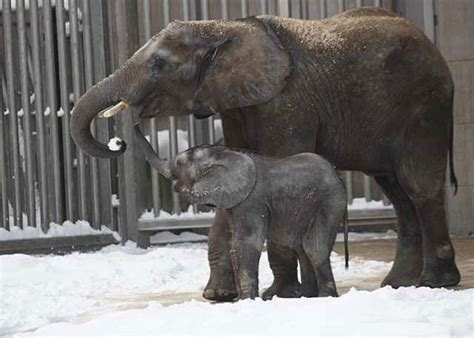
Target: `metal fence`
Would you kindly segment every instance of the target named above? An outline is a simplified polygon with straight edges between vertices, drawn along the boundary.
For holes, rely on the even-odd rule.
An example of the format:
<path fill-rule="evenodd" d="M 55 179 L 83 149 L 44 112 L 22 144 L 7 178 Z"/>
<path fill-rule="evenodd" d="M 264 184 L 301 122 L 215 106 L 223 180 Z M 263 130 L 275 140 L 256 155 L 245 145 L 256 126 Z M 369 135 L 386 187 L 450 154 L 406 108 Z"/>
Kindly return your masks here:
<path fill-rule="evenodd" d="M 270 14 L 306 19 L 319 19 L 339 13 L 346 9 L 366 5 L 384 6 L 393 9 L 394 1 L 266 0 L 257 1 L 207 0 L 145 0 L 141 1 L 117 0 L 70 0 L 64 1 L 36 0 L 3 0 L 0 19 L 2 93 L 0 103 L 0 144 L 1 226 L 8 230 L 11 226 L 26 227 L 39 227 L 47 232 L 50 222 L 61 224 L 64 220 L 88 220 L 93 227 L 104 225 L 121 233 L 123 239 L 137 239 L 140 230 L 157 231 L 160 219 L 141 223 L 137 221 L 144 209 L 151 209 L 157 218 L 163 209 L 176 214 L 187 208 L 169 188 L 169 184 L 142 161 L 137 162 L 132 141 L 126 154 L 117 161 L 91 158 L 77 149 L 70 138 L 69 127 L 70 112 L 75 102 L 84 91 L 111 72 L 136 49 L 173 19 L 185 20 L 244 17 L 249 15 Z M 152 119 L 144 127 L 154 148 L 169 151 L 170 157 L 177 153 L 180 146 L 184 148 L 202 143 L 214 143 L 220 136 L 219 119 L 196 120 L 191 116 L 182 118 Z M 344 172 L 349 202 L 355 197 L 364 197 L 367 201 L 384 198 L 370 178 L 358 173 Z M 101 142 L 108 143 L 109 135 L 118 134 L 124 138 L 130 137 L 132 123 L 125 114 L 115 120 L 99 119 L 94 122 L 93 132 Z M 173 228 L 200 223 L 189 217 L 184 221 L 175 220 Z M 116 195 L 121 203 L 114 203 Z"/>

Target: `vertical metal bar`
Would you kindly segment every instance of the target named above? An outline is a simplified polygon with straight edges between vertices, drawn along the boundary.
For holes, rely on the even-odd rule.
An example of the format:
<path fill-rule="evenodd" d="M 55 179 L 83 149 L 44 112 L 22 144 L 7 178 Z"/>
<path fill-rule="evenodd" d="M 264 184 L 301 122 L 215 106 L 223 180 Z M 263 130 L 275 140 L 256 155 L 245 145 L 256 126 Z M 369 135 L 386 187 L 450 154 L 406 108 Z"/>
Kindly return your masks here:
<path fill-rule="evenodd" d="M 278 0 L 278 15 L 281 16 L 290 17 L 290 7 L 289 0 Z"/>
<path fill-rule="evenodd" d="M 365 200 L 368 201 L 368 202 L 372 200 L 371 187 L 371 179 L 369 176 L 365 175 L 364 176 L 364 181 L 363 179 L 364 187 L 364 192 Z"/>
<path fill-rule="evenodd" d="M 348 204 L 351 204 L 353 200 L 353 172 L 349 171 L 346 171 L 345 174 L 346 189 L 347 197 Z"/>
<path fill-rule="evenodd" d="M 107 75 L 108 46 L 107 41 L 108 35 L 106 15 L 107 16 L 106 1 L 104 0 L 90 2 L 90 10 L 92 37 L 93 41 L 92 45 L 93 55 L 94 83 L 102 79 Z M 113 207 L 111 202 L 112 190 L 112 175 L 111 161 L 108 159 L 98 159 L 100 206 L 100 216 L 101 224 L 109 226 L 112 230 L 117 230 L 117 226 L 114 222 L 117 209 Z M 99 142 L 106 143 L 109 141 L 109 119 L 99 119 L 95 121 L 97 132 L 96 136 Z"/>
<path fill-rule="evenodd" d="M 201 16 L 202 20 L 208 20 L 209 16 L 209 11 L 208 0 L 201 0 Z M 169 12 L 168 15 L 168 21 L 164 20 L 166 25 L 169 21 Z M 164 9 L 164 11 L 165 16 L 167 12 Z M 168 8 L 168 13 L 169 11 L 169 6 Z M 167 2 L 167 0 L 164 1 Z"/>
<path fill-rule="evenodd" d="M 435 38 L 434 12 L 434 1 L 432 0 L 423 0 L 423 15 L 424 31 L 427 37 L 434 43 L 436 43 Z"/>
<path fill-rule="evenodd" d="M 170 148 L 170 159 L 174 157 L 177 154 L 178 150 L 177 138 L 176 117 L 174 116 L 169 116 L 170 132 L 169 142 Z M 180 205 L 179 196 L 176 192 L 173 191 L 173 209 L 174 213 L 179 215 L 181 211 Z"/>
<path fill-rule="evenodd" d="M 33 156 L 31 140 L 31 132 L 30 99 L 28 84 L 28 70 L 26 38 L 26 30 L 25 9 L 24 0 L 17 0 L 17 10 L 16 8 L 19 48 L 20 78 L 21 98 L 23 114 L 23 121 L 24 125 L 23 132 L 23 141 L 25 153 L 26 181 L 27 222 L 24 226 L 32 225 L 32 226 L 36 227 L 36 214 L 33 169 Z"/>
<path fill-rule="evenodd" d="M 74 219 L 73 210 L 73 204 L 74 200 L 73 193 L 73 178 L 72 155 L 72 147 L 69 129 L 70 112 L 68 86 L 67 85 L 68 81 L 66 54 L 65 28 L 64 15 L 64 5 L 63 1 L 56 1 L 56 12 L 58 51 L 59 75 L 60 86 L 61 106 L 64 113 L 61 119 L 62 125 L 63 146 L 65 167 L 66 199 L 66 210 L 67 218 L 71 220 Z M 72 22 L 69 23 L 72 27 Z M 72 55 L 73 59 L 76 56 Z"/>
<path fill-rule="evenodd" d="M 345 11 L 345 0 L 338 0 L 338 9 L 339 13 L 341 13 Z"/>
<path fill-rule="evenodd" d="M 12 16 L 11 11 L 11 4 L 10 0 L 3 0 L 3 12 L 4 38 L 4 44 L 11 47 L 6 49 L 5 50 L 5 59 L 8 95 L 10 131 L 10 137 L 13 166 L 13 175 L 14 201 L 13 206 L 14 220 L 14 224 L 22 228 L 22 209 L 20 184 L 21 174 L 19 152 L 18 123 L 15 99 L 15 84 L 13 54 Z"/>
<path fill-rule="evenodd" d="M 73 85 L 74 103 L 78 100 L 81 95 L 81 74 L 79 60 L 79 55 L 80 51 L 79 44 L 79 35 L 77 17 L 77 0 L 69 0 L 69 9 L 70 35 L 70 41 L 72 68 L 72 81 Z M 87 190 L 86 179 L 85 156 L 83 152 L 78 150 L 77 154 L 78 158 L 78 172 L 79 194 L 79 218 L 83 220 L 87 220 Z M 69 138 L 69 130 L 68 128 L 66 137 Z"/>
<path fill-rule="evenodd" d="M 91 31 L 91 24 L 89 0 L 82 0 L 83 35 L 84 45 L 85 80 L 86 89 L 89 89 L 94 83 L 94 77 L 93 58 L 92 54 L 93 50 Z M 99 187 L 98 162 L 97 158 L 89 157 L 91 183 L 92 203 L 92 222 L 93 227 L 100 227 L 101 223 L 100 214 L 100 196 Z M 94 137 L 97 133 L 97 127 L 94 120 L 91 127 Z"/>
<path fill-rule="evenodd" d="M 356 8 L 359 8 L 363 6 L 362 0 L 356 0 Z"/>
<path fill-rule="evenodd" d="M 374 6 L 379 7 L 381 6 L 381 0 L 374 0 Z"/>
<path fill-rule="evenodd" d="M 248 15 L 248 5 L 247 0 L 241 0 L 241 13 L 242 17 L 247 17 Z"/>
<path fill-rule="evenodd" d="M 3 96 L 0 96 L 0 187 L 1 189 L 0 194 L 1 198 L 0 213 L 0 226 L 9 231 L 9 220 L 8 197 L 8 191 L 7 187 L 8 181 L 8 177 L 6 163 L 6 153 L 7 155 L 5 140 L 4 130 L 6 124 L 4 121 L 5 118 L 4 113 L 4 101 Z M 3 73 L 1 73 L 2 78 L 3 80 Z"/>
<path fill-rule="evenodd" d="M 56 92 L 56 75 L 54 46 L 53 23 L 51 13 L 51 0 L 44 0 L 43 5 L 43 15 L 45 34 L 45 49 L 46 71 L 46 75 L 48 102 L 48 106 L 51 112 L 49 118 L 51 129 L 53 168 L 54 202 L 54 219 L 56 223 L 61 223 L 63 219 L 62 177 L 61 175 L 60 162 L 59 137 L 59 130 L 57 113 Z M 45 224 L 45 228 L 49 228 L 49 224 Z"/>
<path fill-rule="evenodd" d="M 267 0 L 260 0 L 260 8 L 261 14 L 268 14 L 268 5 Z"/>
<path fill-rule="evenodd" d="M 159 173 L 155 170 L 151 168 L 152 188 L 152 198 L 153 212 L 155 216 L 159 216 L 161 208 L 160 189 L 160 182 Z M 144 0 L 144 25 L 145 39 L 150 39 L 152 34 L 151 33 L 151 15 L 150 0 Z M 157 133 L 157 122 L 155 118 L 149 120 L 150 132 L 150 142 L 154 150 L 158 153 L 159 149 Z M 189 13 L 189 4 L 188 0 L 183 0 L 183 10 L 185 13 Z M 185 21 L 190 19 L 185 17 Z"/>
<path fill-rule="evenodd" d="M 40 198 L 41 216 L 41 227 L 44 232 L 48 231 L 47 227 L 49 223 L 48 191 L 47 180 L 46 163 L 45 126 L 43 110 L 42 82 L 41 71 L 41 61 L 40 55 L 41 51 L 40 46 L 38 10 L 38 5 L 37 1 L 30 1 L 31 28 L 32 32 L 33 52 L 34 84 L 36 120 L 38 147 L 39 177 Z"/>
<path fill-rule="evenodd" d="M 320 18 L 323 19 L 327 17 L 327 5 L 326 0 L 320 0 Z"/>
<path fill-rule="evenodd" d="M 224 19 L 228 19 L 229 17 L 228 0 L 221 0 L 221 18 Z"/>

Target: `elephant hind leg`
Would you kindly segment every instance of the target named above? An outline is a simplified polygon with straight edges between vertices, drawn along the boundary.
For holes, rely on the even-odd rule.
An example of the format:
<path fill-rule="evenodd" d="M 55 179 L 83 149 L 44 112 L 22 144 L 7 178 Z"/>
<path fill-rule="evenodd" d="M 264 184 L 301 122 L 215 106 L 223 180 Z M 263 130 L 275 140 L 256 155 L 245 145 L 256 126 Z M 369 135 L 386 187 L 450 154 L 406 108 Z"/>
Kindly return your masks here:
<path fill-rule="evenodd" d="M 419 284 L 432 287 L 452 286 L 458 284 L 460 280 L 460 274 L 455 263 L 455 256 L 448 229 L 445 208 L 444 191 L 449 139 L 448 123 L 439 117 L 440 111 L 434 111 L 432 119 L 428 122 L 416 124 L 416 130 L 412 131 L 407 135 L 405 151 L 401 155 L 397 175 L 398 180 L 401 186 L 411 200 L 415 208 L 417 216 L 421 226 L 423 251 L 423 266 Z"/>
<path fill-rule="evenodd" d="M 315 272 L 311 263 L 307 255 L 305 254 L 303 249 L 299 249 L 301 250 L 297 250 L 298 259 L 300 267 L 301 277 L 301 295 L 304 297 L 317 297 L 319 293 L 318 290 L 318 286 Z"/>
<path fill-rule="evenodd" d="M 333 225 L 338 225 L 342 224 L 343 214 L 339 215 L 328 212 L 325 216 L 319 215 L 317 222 L 312 227 L 310 231 L 305 236 L 303 240 L 303 249 L 311 264 L 315 273 L 317 284 L 319 297 L 331 296 L 336 297 L 338 296 L 335 282 L 330 263 L 330 256 L 338 228 Z M 327 215 L 331 215 L 328 217 L 324 217 Z"/>
<path fill-rule="evenodd" d="M 274 280 L 271 286 L 263 292 L 262 297 L 265 300 L 271 300 L 275 295 L 282 298 L 297 298 L 301 297 L 300 289 L 300 285 L 297 278 L 297 257 L 295 251 L 286 246 L 275 243 L 271 241 L 267 241 L 267 248 L 269 263 L 274 276 Z"/>
<path fill-rule="evenodd" d="M 395 176 L 376 176 L 375 179 L 393 205 L 397 216 L 398 224 L 396 253 L 394 263 L 389 273 L 382 282 L 382 286 L 390 285 L 395 288 L 403 286 L 412 286 L 418 283 L 422 268 L 423 263 L 422 240 L 421 229 L 414 205 L 399 183 Z"/>

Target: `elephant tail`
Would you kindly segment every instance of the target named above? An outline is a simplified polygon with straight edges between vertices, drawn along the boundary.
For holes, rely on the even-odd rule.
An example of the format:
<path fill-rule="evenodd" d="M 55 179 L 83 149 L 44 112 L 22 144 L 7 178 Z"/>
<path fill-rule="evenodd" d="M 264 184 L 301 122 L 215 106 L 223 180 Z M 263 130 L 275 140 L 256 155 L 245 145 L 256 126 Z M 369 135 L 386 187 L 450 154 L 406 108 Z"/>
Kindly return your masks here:
<path fill-rule="evenodd" d="M 349 267 L 349 257 L 348 238 L 348 210 L 346 207 L 346 210 L 344 220 L 344 242 L 345 260 L 345 269 L 347 270 Z"/>
<path fill-rule="evenodd" d="M 450 121 L 449 142 L 449 156 L 450 176 L 450 181 L 452 186 L 454 186 L 454 194 L 452 195 L 456 195 L 458 188 L 458 183 L 457 178 L 455 174 L 454 168 L 453 151 L 453 145 L 454 129 L 454 125 L 453 118 L 452 116 Z"/>

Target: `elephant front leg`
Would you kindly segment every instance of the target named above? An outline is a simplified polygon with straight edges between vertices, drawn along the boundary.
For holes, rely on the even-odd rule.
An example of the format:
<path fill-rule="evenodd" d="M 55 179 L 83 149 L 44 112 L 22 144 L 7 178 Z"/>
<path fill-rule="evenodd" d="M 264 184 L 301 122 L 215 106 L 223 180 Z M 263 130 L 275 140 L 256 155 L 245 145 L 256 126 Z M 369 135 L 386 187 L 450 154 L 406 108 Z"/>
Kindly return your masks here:
<path fill-rule="evenodd" d="M 231 301 L 238 296 L 233 270 L 230 257 L 229 238 L 227 219 L 224 211 L 217 209 L 214 222 L 209 232 L 208 249 L 208 257 L 210 268 L 210 278 L 203 292 L 203 298 L 213 301 Z"/>

